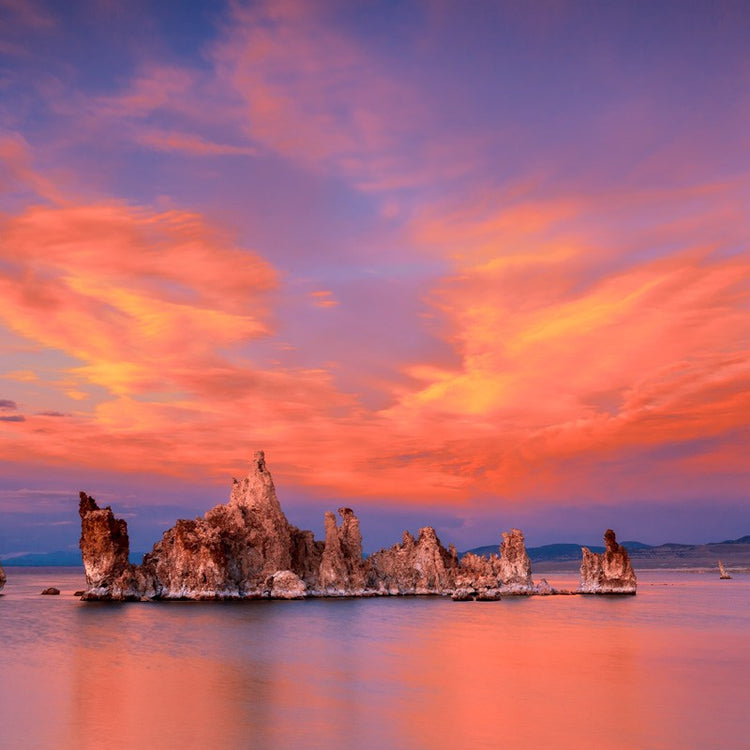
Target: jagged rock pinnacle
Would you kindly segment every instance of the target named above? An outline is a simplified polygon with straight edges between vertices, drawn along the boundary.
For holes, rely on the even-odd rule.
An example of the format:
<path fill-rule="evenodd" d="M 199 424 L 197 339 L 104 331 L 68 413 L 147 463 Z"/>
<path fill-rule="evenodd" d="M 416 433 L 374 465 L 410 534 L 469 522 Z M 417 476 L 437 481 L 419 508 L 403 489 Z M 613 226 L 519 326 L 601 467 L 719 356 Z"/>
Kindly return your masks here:
<path fill-rule="evenodd" d="M 604 534 L 605 550 L 602 554 L 593 553 L 586 547 L 582 547 L 581 578 L 579 591 L 583 593 L 608 594 L 636 594 L 637 580 L 625 548 L 617 543 L 615 532 L 609 528 Z"/>
<path fill-rule="evenodd" d="M 205 599 L 260 598 L 295 599 L 313 596 L 452 595 L 456 599 L 494 600 L 509 594 L 551 593 L 549 586 L 543 591 L 534 586 L 522 532 L 516 528 L 504 533 L 499 555 L 486 558 L 468 554 L 459 562 L 455 547 L 444 548 L 433 527 L 422 527 L 416 539 L 406 530 L 400 543 L 363 559 L 360 523 L 351 508 L 339 507 L 340 526 L 332 512 L 325 513 L 326 542 L 316 541 L 312 532 L 299 530 L 288 522 L 277 499 L 275 487 L 262 450 L 254 454 L 247 477 L 233 480 L 229 502 L 212 508 L 201 518 L 177 521 L 137 566 L 129 563 L 127 523 L 115 517 L 110 507 L 100 508 L 93 498 L 81 492 L 79 505 L 82 533 L 80 542 L 88 586 L 83 599 Z M 635 578 L 625 552 L 609 530 L 605 536 L 607 549 L 601 557 L 584 550 L 585 591 L 595 593 L 634 593 Z"/>

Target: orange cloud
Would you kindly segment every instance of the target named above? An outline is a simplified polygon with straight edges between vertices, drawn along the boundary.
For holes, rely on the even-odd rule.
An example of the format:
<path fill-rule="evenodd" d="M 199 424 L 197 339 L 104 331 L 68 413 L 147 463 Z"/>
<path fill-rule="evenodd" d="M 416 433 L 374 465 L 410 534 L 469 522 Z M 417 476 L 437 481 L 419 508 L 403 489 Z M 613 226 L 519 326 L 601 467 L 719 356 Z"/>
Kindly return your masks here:
<path fill-rule="evenodd" d="M 321 290 L 309 293 L 313 300 L 313 304 L 317 307 L 328 308 L 337 306 L 339 303 L 333 296 L 333 292 L 328 290 Z"/>
<path fill-rule="evenodd" d="M 519 206 L 510 213 L 528 222 L 471 214 L 432 219 L 413 229 L 431 251 L 454 251 L 455 272 L 429 294 L 443 335 L 457 353 L 457 367 L 439 367 L 415 354 L 402 382 L 380 384 L 390 395 L 388 407 L 368 410 L 353 394 L 342 393 L 328 367 L 295 368 L 252 359 L 246 343 L 270 338 L 270 294 L 278 282 L 274 271 L 260 258 L 233 245 L 199 216 L 182 212 L 155 212 L 119 204 L 31 209 L 4 222 L 3 320 L 16 334 L 77 360 L 45 384 L 82 401 L 58 419 L 25 413 L 26 420 L 0 424 L 6 460 L 80 461 L 122 470 L 221 476 L 238 471 L 252 447 L 266 447 L 280 481 L 346 497 L 460 503 L 476 497 L 502 497 L 506 501 L 568 497 L 607 499 L 610 491 L 644 493 L 644 486 L 679 487 L 686 493 L 710 485 L 717 473 L 745 471 L 729 440 L 750 418 L 747 300 L 750 269 L 746 256 L 707 245 L 699 234 L 684 242 L 680 221 L 672 228 L 683 249 L 648 258 L 635 247 L 609 247 L 600 255 L 586 222 L 592 208 L 579 201 Z M 643 248 L 659 247 L 666 229 L 658 225 L 655 238 L 643 235 Z M 328 289 L 311 293 L 314 303 L 335 303 Z M 356 361 L 342 363 L 356 379 Z"/>
<path fill-rule="evenodd" d="M 462 487 L 510 497 L 537 496 L 575 491 L 607 494 L 601 482 L 592 484 L 598 465 L 620 461 L 623 466 L 610 468 L 610 481 L 630 462 L 632 474 L 642 463 L 637 454 L 669 446 L 678 458 L 681 444 L 704 439 L 706 452 L 716 451 L 713 442 L 747 424 L 750 416 L 750 326 L 746 313 L 750 267 L 747 256 L 731 251 L 746 220 L 733 211 L 732 193 L 715 189 L 690 191 L 704 196 L 701 220 L 671 217 L 682 196 L 661 196 L 663 218 L 669 222 L 637 235 L 597 248 L 596 234 L 585 225 L 594 211 L 612 211 L 611 199 L 511 206 L 494 217 L 491 208 L 429 219 L 416 227 L 415 236 L 434 247 L 455 250 L 456 272 L 431 299 L 443 312 L 447 335 L 460 355 L 461 367 L 443 372 L 420 364 L 409 371 L 423 385 L 403 395 L 387 416 L 430 437 L 414 456 L 440 457 L 446 470 L 454 460 L 456 479 Z M 642 201 L 638 195 L 620 198 L 618 212 Z M 680 251 L 655 252 L 666 243 L 683 245 Z M 708 238 L 729 236 L 722 248 Z M 619 220 L 609 221 L 610 232 L 617 232 Z M 733 222 L 730 231 L 724 221 L 728 212 Z"/>
<path fill-rule="evenodd" d="M 70 374 L 117 394 L 129 394 L 165 387 L 173 388 L 179 371 L 207 365 L 217 359 L 216 350 L 268 332 L 268 294 L 277 284 L 274 271 L 254 254 L 233 247 L 195 215 L 182 212 L 155 213 L 118 204 L 58 208 L 30 208 L 19 216 L 3 221 L 3 268 L 0 286 L 5 302 L 0 317 L 13 332 L 54 349 L 59 349 L 84 363 Z"/>

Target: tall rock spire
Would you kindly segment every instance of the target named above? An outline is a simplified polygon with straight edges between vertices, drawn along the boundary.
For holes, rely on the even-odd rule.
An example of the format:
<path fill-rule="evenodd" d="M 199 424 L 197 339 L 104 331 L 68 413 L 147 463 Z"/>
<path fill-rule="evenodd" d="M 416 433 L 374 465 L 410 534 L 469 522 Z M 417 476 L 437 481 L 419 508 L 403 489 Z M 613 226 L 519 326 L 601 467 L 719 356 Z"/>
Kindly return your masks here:
<path fill-rule="evenodd" d="M 82 553 L 86 582 L 90 588 L 100 588 L 109 586 L 129 567 L 129 540 L 126 520 L 116 519 L 110 507 L 99 508 L 95 500 L 84 492 L 80 492 L 79 512 L 82 532 L 79 544 Z"/>
<path fill-rule="evenodd" d="M 625 547 L 617 543 L 615 532 L 609 528 L 604 534 L 605 550 L 602 554 L 593 553 L 586 547 L 582 547 L 581 580 L 579 591 L 583 593 L 606 594 L 636 594 L 637 580 Z"/>

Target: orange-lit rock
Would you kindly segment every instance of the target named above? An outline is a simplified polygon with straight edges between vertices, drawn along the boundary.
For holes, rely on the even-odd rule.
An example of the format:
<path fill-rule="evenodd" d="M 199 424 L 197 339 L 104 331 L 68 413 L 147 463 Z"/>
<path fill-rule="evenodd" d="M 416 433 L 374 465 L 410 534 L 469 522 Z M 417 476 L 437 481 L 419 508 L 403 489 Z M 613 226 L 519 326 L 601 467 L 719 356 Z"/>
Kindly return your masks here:
<path fill-rule="evenodd" d="M 100 508 L 94 499 L 82 491 L 79 496 L 79 514 L 81 518 L 81 530 L 80 547 L 82 554 L 87 590 L 87 594 L 94 598 L 109 597 L 116 582 L 129 568 L 129 542 L 126 522 L 121 519 L 116 519 L 110 507 Z"/>
<path fill-rule="evenodd" d="M 275 572 L 267 581 L 265 595 L 271 598 L 282 599 L 301 599 L 306 597 L 307 593 L 307 588 L 304 582 L 294 572 L 287 570 Z"/>
<path fill-rule="evenodd" d="M 591 552 L 588 548 L 582 548 L 581 579 L 579 589 L 580 593 L 603 594 L 636 594 L 637 580 L 625 548 L 617 543 L 615 532 L 609 528 L 604 535 L 605 551 L 600 554 Z"/>
<path fill-rule="evenodd" d="M 452 592 L 455 586 L 455 576 L 458 569 L 458 560 L 455 548 L 451 545 L 448 550 L 442 545 L 433 528 L 427 527 L 421 529 L 416 540 L 408 531 L 404 532 L 401 543 L 375 553 L 368 558 L 370 569 L 369 581 L 372 588 L 377 587 L 379 593 L 392 595 L 447 594 Z"/>
<path fill-rule="evenodd" d="M 531 563 L 526 550 L 523 533 L 518 529 L 514 528 L 509 532 L 503 532 L 499 559 L 496 564 L 499 585 L 501 589 L 509 593 L 532 593 L 534 585 L 531 574 Z"/>
<path fill-rule="evenodd" d="M 499 553 L 486 558 L 467 553 L 460 563 L 454 546 L 444 547 L 432 527 L 422 527 L 416 539 L 406 530 L 400 543 L 363 559 L 359 520 L 350 508 L 340 508 L 341 526 L 332 512 L 326 513 L 326 542 L 316 541 L 312 533 L 292 526 L 282 511 L 263 452 L 257 452 L 246 478 L 233 481 L 229 503 L 214 507 L 201 518 L 177 521 L 137 566 L 129 563 L 127 522 L 116 518 L 109 507 L 101 508 L 85 493 L 80 494 L 81 543 L 87 586 L 83 599 L 199 599 L 270 598 L 297 599 L 312 596 L 450 595 L 455 599 L 496 600 L 505 595 L 555 593 L 548 584 L 536 587 L 531 579 L 531 565 L 520 529 L 504 533 Z M 603 593 L 628 593 L 631 579 L 634 592 L 634 576 L 625 552 L 612 538 L 603 557 L 584 551 L 588 585 L 580 591 Z"/>
<path fill-rule="evenodd" d="M 499 555 L 493 554 L 488 557 L 478 556 L 472 553 L 467 553 L 462 557 L 455 581 L 456 591 L 453 598 L 457 600 L 472 598 L 483 601 L 499 599 L 503 595 L 523 595 L 540 593 L 531 577 L 531 563 L 525 548 L 523 532 L 513 528 L 510 532 L 503 532 Z"/>
<path fill-rule="evenodd" d="M 362 557 L 362 539 L 358 519 L 350 508 L 340 508 L 338 512 L 342 518 L 342 527 L 337 527 L 334 514 L 330 511 L 325 514 L 325 524 L 326 538 L 317 580 L 317 593 L 324 595 L 359 595 L 365 590 L 366 566 Z"/>

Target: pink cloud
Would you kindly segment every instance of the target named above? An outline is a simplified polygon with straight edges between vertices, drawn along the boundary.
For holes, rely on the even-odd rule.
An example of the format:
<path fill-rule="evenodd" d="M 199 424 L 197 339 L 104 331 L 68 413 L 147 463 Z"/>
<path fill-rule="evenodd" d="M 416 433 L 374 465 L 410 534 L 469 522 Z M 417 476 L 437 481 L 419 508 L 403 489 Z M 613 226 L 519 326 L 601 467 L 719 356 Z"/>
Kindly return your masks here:
<path fill-rule="evenodd" d="M 49 349 L 62 351 L 79 362 L 43 383 L 81 401 L 57 419 L 27 413 L 24 422 L 2 423 L 3 455 L 10 460 L 81 461 L 128 471 L 220 475 L 238 471 L 250 449 L 266 447 L 281 481 L 344 497 L 456 504 L 487 495 L 520 502 L 572 496 L 605 498 L 643 489 L 643 482 L 671 482 L 684 493 L 710 486 L 717 471 L 743 471 L 727 440 L 750 419 L 746 277 L 750 276 L 747 258 L 706 245 L 698 234 L 685 241 L 685 219 L 658 226 L 638 238 L 647 249 L 672 239 L 684 248 L 651 258 L 620 242 L 596 254 L 597 233 L 587 232 L 587 218 L 605 203 L 565 200 L 520 204 L 504 215 L 493 215 L 493 208 L 426 219 L 412 231 L 431 252 L 451 253 L 455 271 L 428 298 L 439 316 L 436 328 L 458 355 L 453 367 L 414 356 L 400 380 L 379 382 L 388 406 L 370 409 L 335 385 L 334 366 L 356 372 L 356 361 L 305 368 L 253 361 L 248 342 L 270 338 L 275 272 L 263 259 L 238 247 L 198 215 L 177 211 L 158 212 L 117 203 L 31 209 L 4 221 L 3 321 L 18 334 Z M 687 470 L 682 446 L 692 442 L 702 444 Z M 313 305 L 335 302 L 329 289 L 311 293 Z M 723 224 L 723 194 L 715 193 L 717 226 Z M 665 449 L 672 456 L 659 462 L 646 456 Z"/>
<path fill-rule="evenodd" d="M 361 189 L 379 191 L 409 187 L 465 173 L 476 157 L 476 140 L 466 144 L 456 137 L 440 142 L 424 137 L 436 118 L 424 96 L 381 57 L 372 54 L 337 22 L 337 17 L 305 2 L 261 2 L 250 7 L 236 6 L 211 54 L 218 83 L 234 95 L 240 107 L 244 131 L 251 142 L 304 166 L 343 175 Z"/>

